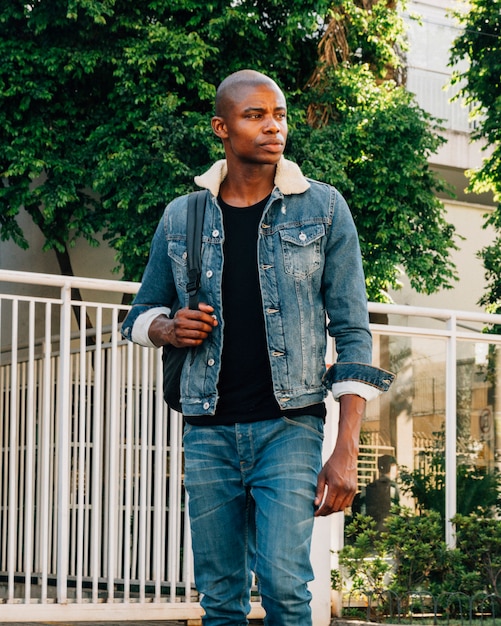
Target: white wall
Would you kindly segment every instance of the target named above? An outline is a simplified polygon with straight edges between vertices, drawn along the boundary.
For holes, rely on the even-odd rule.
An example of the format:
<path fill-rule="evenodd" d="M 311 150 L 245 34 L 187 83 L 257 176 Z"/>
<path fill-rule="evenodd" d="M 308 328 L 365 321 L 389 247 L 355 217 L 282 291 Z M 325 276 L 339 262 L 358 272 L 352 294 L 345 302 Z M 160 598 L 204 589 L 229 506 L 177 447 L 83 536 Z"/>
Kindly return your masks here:
<path fill-rule="evenodd" d="M 397 304 L 444 308 L 449 308 L 468 311 L 483 310 L 478 304 L 479 299 L 485 291 L 486 285 L 483 266 L 481 260 L 477 258 L 477 252 L 484 246 L 490 244 L 493 239 L 494 233 L 492 229 L 483 229 L 484 216 L 490 207 L 449 201 L 444 203 L 447 210 L 446 219 L 455 225 L 457 234 L 465 239 L 457 241 L 459 250 L 452 253 L 452 258 L 458 269 L 459 281 L 454 283 L 453 289 L 441 291 L 435 294 L 429 295 L 419 294 L 410 288 L 408 279 L 404 277 L 402 281 L 404 287 L 398 291 L 392 291 L 390 295 Z"/>
<path fill-rule="evenodd" d="M 19 224 L 30 245 L 27 250 L 23 250 L 11 241 L 0 241 L 0 269 L 4 269 L 59 274 L 60 272 L 55 253 L 51 251 L 44 252 L 42 248 L 44 243 L 44 238 L 38 228 L 24 210 L 19 216 Z M 115 265 L 114 258 L 114 253 L 105 242 L 97 248 L 91 247 L 85 240 L 81 239 L 76 244 L 74 248 L 70 248 L 70 255 L 75 275 L 96 278 L 118 279 L 121 275 L 113 274 L 112 270 Z"/>

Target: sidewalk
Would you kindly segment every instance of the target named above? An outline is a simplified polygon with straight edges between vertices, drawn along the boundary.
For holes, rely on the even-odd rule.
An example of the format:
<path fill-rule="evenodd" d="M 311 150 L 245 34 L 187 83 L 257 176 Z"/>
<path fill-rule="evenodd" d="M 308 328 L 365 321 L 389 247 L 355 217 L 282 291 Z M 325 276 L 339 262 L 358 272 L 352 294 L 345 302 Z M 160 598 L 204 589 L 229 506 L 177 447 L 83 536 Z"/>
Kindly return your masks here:
<path fill-rule="evenodd" d="M 125 621 L 117 622 L 10 622 L 14 626 L 198 626 L 202 623 L 198 620 L 179 620 L 174 622 L 161 620 L 154 620 L 156 621 L 136 622 L 129 622 Z M 264 620 L 250 620 L 250 626 L 262 626 Z M 1 621 L 2 626 L 7 626 L 7 624 L 3 625 Z"/>
<path fill-rule="evenodd" d="M 200 620 L 161 620 L 139 621 L 135 621 L 74 621 L 68 622 L 69 621 L 18 622 L 9 622 L 8 624 L 0 622 L 0 626 L 10 626 L 11 623 L 15 626 L 201 626 Z M 357 620 L 349 620 L 342 618 L 332 618 L 330 626 L 375 626 L 375 624 Z M 264 622 L 260 619 L 251 619 L 248 626 L 263 626 Z"/>
<path fill-rule="evenodd" d="M 0 626 L 8 626 L 11 624 L 14 626 L 192 626 L 197 626 L 202 623 L 197 620 L 179 620 L 175 621 L 169 620 L 127 621 L 63 621 L 23 622 L 9 622 L 8 624 L 0 620 Z M 262 620 L 250 621 L 251 626 L 257 626 L 263 624 Z"/>
<path fill-rule="evenodd" d="M 136 621 L 88 622 L 19 622 L 10 622 L 16 626 L 192 626 L 198 626 L 199 622 L 196 620 L 189 621 L 183 620 L 173 621 L 155 620 L 153 621 Z M 349 620 L 342 618 L 332 618 L 330 626 L 375 626 L 374 623 L 370 623 L 358 620 Z M 263 626 L 263 620 L 249 620 L 249 626 Z M 5 625 L 0 622 L 1 626 Z"/>
<path fill-rule="evenodd" d="M 189 623 L 185 620 L 175 621 L 170 621 L 157 620 L 153 621 L 130 621 L 96 622 L 14 622 L 15 626 L 188 626 L 197 624 L 196 619 Z M 331 622 L 331 626 L 374 626 L 374 624 L 368 624 L 364 622 L 356 620 L 345 620 L 342 618 L 334 618 Z M 263 620 L 250 620 L 250 626 L 263 626 Z"/>

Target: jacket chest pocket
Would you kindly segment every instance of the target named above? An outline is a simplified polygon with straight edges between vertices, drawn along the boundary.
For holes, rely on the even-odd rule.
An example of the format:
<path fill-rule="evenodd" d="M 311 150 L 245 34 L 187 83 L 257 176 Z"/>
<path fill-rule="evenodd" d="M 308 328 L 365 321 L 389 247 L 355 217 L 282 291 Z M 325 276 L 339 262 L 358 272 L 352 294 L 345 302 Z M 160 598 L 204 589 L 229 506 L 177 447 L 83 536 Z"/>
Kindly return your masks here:
<path fill-rule="evenodd" d="M 302 226 L 280 230 L 280 236 L 285 270 L 286 274 L 293 276 L 296 280 L 303 280 L 318 270 L 321 264 L 321 246 L 322 238 L 325 234 L 325 228 L 323 224 L 317 224 L 300 227 Z"/>
<path fill-rule="evenodd" d="M 186 289 L 187 281 L 187 259 L 186 242 L 173 241 L 168 244 L 168 255 L 172 262 L 173 273 L 174 273 L 177 286 L 181 288 L 183 292 Z"/>

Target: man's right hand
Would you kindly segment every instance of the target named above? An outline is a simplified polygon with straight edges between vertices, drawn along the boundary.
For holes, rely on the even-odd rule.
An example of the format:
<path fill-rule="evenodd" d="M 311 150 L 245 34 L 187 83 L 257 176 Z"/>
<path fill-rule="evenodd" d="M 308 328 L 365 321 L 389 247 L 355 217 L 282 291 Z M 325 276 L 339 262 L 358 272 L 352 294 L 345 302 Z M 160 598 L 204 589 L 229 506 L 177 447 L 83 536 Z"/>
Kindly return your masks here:
<path fill-rule="evenodd" d="M 168 344 L 178 347 L 194 347 L 198 346 L 206 339 L 218 322 L 213 316 L 214 308 L 206 304 L 200 303 L 198 311 L 186 307 L 178 310 L 172 320 L 165 315 L 160 315 L 154 319 L 149 328 L 148 333 L 149 337 L 154 344 L 158 347 Z"/>

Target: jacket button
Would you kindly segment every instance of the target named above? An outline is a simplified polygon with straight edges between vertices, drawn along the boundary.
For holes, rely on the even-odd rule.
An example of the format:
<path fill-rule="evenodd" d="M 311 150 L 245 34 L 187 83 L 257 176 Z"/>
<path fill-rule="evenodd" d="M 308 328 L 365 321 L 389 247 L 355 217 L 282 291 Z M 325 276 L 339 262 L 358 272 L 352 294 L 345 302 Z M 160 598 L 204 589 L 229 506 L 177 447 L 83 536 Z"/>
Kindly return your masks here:
<path fill-rule="evenodd" d="M 206 277 L 209 278 L 211 278 L 213 276 L 213 272 L 212 270 L 208 270 L 206 273 Z"/>
<path fill-rule="evenodd" d="M 215 362 L 216 361 L 212 358 L 211 357 L 208 361 L 208 366 L 212 367 L 213 365 L 214 367 Z"/>
<path fill-rule="evenodd" d="M 205 402 L 203 405 L 204 410 L 208 410 L 210 408 L 210 404 L 209 402 Z"/>
<path fill-rule="evenodd" d="M 215 238 L 219 237 L 219 230 L 215 229 L 212 233 L 212 237 Z"/>

